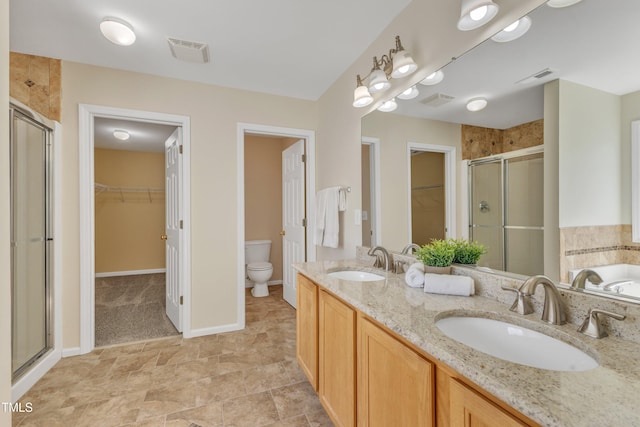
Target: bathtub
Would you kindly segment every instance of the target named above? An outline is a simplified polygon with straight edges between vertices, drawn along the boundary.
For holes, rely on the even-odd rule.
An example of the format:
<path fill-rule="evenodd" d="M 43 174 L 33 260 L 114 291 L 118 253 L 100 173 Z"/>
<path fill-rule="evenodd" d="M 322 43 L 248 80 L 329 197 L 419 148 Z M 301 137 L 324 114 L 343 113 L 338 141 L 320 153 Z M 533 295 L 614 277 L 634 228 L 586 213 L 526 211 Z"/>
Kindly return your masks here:
<path fill-rule="evenodd" d="M 596 285 L 588 281 L 585 282 L 585 289 L 610 294 L 616 294 L 620 296 L 626 296 L 640 298 L 640 266 L 628 264 L 615 264 L 603 266 L 586 267 L 598 273 L 603 280 L 602 284 Z M 574 278 L 582 269 L 569 270 L 569 277 L 571 283 Z"/>

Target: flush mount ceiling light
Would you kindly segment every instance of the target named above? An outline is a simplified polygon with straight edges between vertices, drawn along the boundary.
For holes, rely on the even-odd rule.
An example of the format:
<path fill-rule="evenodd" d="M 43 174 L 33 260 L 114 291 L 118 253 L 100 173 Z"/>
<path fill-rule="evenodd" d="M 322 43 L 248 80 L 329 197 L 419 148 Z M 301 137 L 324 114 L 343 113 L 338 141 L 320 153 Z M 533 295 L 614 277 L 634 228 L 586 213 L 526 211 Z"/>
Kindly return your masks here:
<path fill-rule="evenodd" d="M 462 0 L 461 7 L 461 14 L 457 26 L 458 29 L 462 31 L 468 31 L 476 29 L 484 25 L 493 19 L 496 15 L 500 7 L 491 0 Z"/>
<path fill-rule="evenodd" d="M 491 39 L 496 42 L 509 42 L 514 40 L 522 36 L 530 29 L 532 21 L 527 15 L 511 24 L 495 35 Z"/>
<path fill-rule="evenodd" d="M 414 85 L 404 91 L 398 95 L 397 94 L 397 98 L 405 100 L 413 99 L 419 95 L 419 92 L 415 85 Z"/>
<path fill-rule="evenodd" d="M 127 131 L 123 130 L 116 130 L 113 132 L 113 136 L 118 139 L 124 141 L 128 140 L 130 138 L 130 134 Z"/>
<path fill-rule="evenodd" d="M 546 4 L 551 7 L 557 8 L 561 8 L 571 6 L 578 3 L 583 0 L 549 0 Z"/>
<path fill-rule="evenodd" d="M 403 47 L 399 35 L 395 39 L 396 45 L 394 49 L 390 49 L 388 54 L 382 55 L 379 60 L 377 56 L 373 56 L 373 66 L 370 72 L 362 78 L 358 74 L 357 79 L 357 86 L 354 92 L 354 96 L 353 107 L 363 107 L 369 105 L 373 100 L 370 94 L 383 92 L 391 86 L 389 78 L 401 78 L 409 75 L 417 69 L 417 65 L 413 60 L 411 56 Z M 363 85 L 363 80 L 368 80 L 368 86 Z"/>
<path fill-rule="evenodd" d="M 354 97 L 353 106 L 358 108 L 367 106 L 373 102 L 373 99 L 368 90 L 366 86 L 363 85 L 360 75 L 357 75 L 357 86 L 354 92 Z"/>
<path fill-rule="evenodd" d="M 466 107 L 469 111 L 474 112 L 479 111 L 485 108 L 487 104 L 487 100 L 485 98 L 479 97 L 478 98 L 474 98 L 468 101 Z"/>
<path fill-rule="evenodd" d="M 439 83 L 443 80 L 444 76 L 443 70 L 439 70 L 431 74 L 421 81 L 420 80 L 420 84 L 429 86 L 430 85 L 434 85 Z"/>
<path fill-rule="evenodd" d="M 104 37 L 113 43 L 122 46 L 128 46 L 133 44 L 136 40 L 136 36 L 132 26 L 125 21 L 117 18 L 107 17 L 100 22 L 100 29 Z"/>
<path fill-rule="evenodd" d="M 391 112 L 397 109 L 397 104 L 394 97 L 390 100 L 388 100 L 383 103 L 379 108 L 378 106 L 378 111 L 385 112 Z"/>

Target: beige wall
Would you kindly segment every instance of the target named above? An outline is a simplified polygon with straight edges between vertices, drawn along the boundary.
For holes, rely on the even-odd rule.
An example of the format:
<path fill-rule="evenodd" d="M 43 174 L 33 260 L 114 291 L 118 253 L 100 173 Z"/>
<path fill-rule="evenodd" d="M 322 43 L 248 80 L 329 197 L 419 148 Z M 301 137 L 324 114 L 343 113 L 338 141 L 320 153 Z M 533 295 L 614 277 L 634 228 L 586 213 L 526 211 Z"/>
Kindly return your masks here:
<path fill-rule="evenodd" d="M 95 273 L 156 269 L 165 268 L 165 243 L 159 238 L 165 231 L 165 193 L 127 192 L 126 187 L 164 188 L 164 152 L 138 152 L 119 150 L 96 149 L 94 155 L 95 182 L 105 185 L 124 188 L 124 192 L 98 192 L 95 197 Z"/>
<path fill-rule="evenodd" d="M 10 209 L 9 154 L 9 133 L 0 131 L 0 171 L 4 171 L 0 175 L 0 348 L 4 349 L 0 353 L 0 402 L 11 402 L 11 352 L 7 350 L 11 348 L 11 301 L 10 278 Z M 0 111 L 0 123 L 9 123 L 8 111 L 9 99 L 9 0 L 0 0 L 0 103 L 3 107 Z M 0 410 L 0 427 L 11 427 L 11 414 Z"/>
<path fill-rule="evenodd" d="M 462 32 L 457 30 L 456 24 L 460 11 L 460 1 L 413 1 L 401 12 L 369 47 L 334 83 L 322 96 L 319 101 L 317 160 L 317 187 L 322 188 L 334 185 L 352 185 L 344 218 L 348 219 L 341 226 L 341 246 L 337 249 L 318 247 L 318 257 L 325 259 L 347 258 L 355 256 L 355 248 L 361 241 L 361 226 L 354 224 L 354 209 L 361 209 L 360 162 L 360 119 L 379 105 L 379 98 L 369 107 L 357 109 L 352 106 L 356 74 L 366 74 L 371 67 L 371 58 L 386 52 L 393 46 L 395 36 L 400 34 L 404 47 L 411 53 L 419 68 L 412 76 L 392 82 L 392 88 L 383 95 L 391 97 L 410 85 L 418 82 L 450 61 L 452 56 L 459 56 L 546 1 L 542 0 L 500 0 L 500 14 L 490 25 L 474 31 Z M 399 222 L 387 227 L 390 218 L 398 217 L 392 212 L 382 213 L 383 229 L 382 244 L 394 250 L 406 244 L 407 217 L 399 218 Z M 383 209 L 392 210 L 394 206 L 407 206 L 406 192 L 393 191 L 398 194 L 382 198 Z M 382 171 L 383 193 L 388 176 Z"/>
<path fill-rule="evenodd" d="M 631 123 L 636 120 L 640 120 L 640 91 L 621 96 L 621 112 L 622 116 L 621 125 L 621 135 L 622 139 L 621 154 L 622 161 L 620 165 L 620 170 L 622 178 L 621 187 L 622 200 L 621 213 L 623 224 L 630 224 L 632 215 L 631 208 L 631 199 L 630 195 L 632 190 L 631 179 L 631 142 Z"/>
<path fill-rule="evenodd" d="M 271 280 L 282 280 L 282 238 L 280 234 L 282 227 L 282 151 L 290 145 L 290 139 L 284 138 L 276 138 L 246 135 L 245 140 L 245 240 L 271 240 L 272 244 L 271 248 L 270 261 L 273 266 L 273 274 Z"/>
<path fill-rule="evenodd" d="M 64 348 L 77 347 L 79 343 L 79 298 L 78 137 L 78 104 L 83 103 L 190 116 L 191 127 L 191 219 L 191 245 L 192 329 L 200 329 L 238 323 L 237 302 L 237 286 L 242 277 L 238 277 L 238 250 L 244 248 L 238 246 L 238 223 L 243 221 L 238 212 L 237 123 L 242 122 L 312 130 L 316 128 L 317 105 L 313 102 L 225 88 L 63 61 L 63 94 L 62 120 L 64 128 L 62 176 L 63 233 L 66 237 L 64 242 L 63 301 Z"/>

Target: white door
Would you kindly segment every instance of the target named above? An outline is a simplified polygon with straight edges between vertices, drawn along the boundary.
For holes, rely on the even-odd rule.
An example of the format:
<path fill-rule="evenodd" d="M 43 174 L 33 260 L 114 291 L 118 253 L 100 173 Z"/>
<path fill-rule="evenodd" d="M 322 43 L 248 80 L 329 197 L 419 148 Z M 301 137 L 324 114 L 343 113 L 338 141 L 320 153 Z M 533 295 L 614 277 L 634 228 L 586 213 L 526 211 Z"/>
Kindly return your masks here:
<path fill-rule="evenodd" d="M 296 304 L 296 291 L 295 270 L 291 267 L 292 263 L 305 262 L 305 185 L 304 140 L 300 140 L 282 152 L 283 212 L 283 238 L 283 298 L 295 308 Z"/>
<path fill-rule="evenodd" d="M 182 243 L 181 228 L 181 184 L 180 180 L 182 168 L 182 162 L 180 150 L 182 141 L 182 128 L 178 127 L 172 135 L 165 141 L 165 163 L 166 219 L 166 234 L 162 236 L 166 243 L 166 314 L 178 331 L 182 333 L 182 285 L 180 281 L 181 247 Z"/>

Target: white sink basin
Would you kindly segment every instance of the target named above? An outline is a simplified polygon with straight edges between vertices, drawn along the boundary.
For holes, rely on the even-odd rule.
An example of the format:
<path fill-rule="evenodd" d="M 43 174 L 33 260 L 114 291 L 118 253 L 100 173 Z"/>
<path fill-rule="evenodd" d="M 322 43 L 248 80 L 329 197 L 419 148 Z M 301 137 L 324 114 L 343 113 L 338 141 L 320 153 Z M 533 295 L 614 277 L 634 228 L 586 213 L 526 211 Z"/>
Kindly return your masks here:
<path fill-rule="evenodd" d="M 328 273 L 329 277 L 350 281 L 366 282 L 367 281 L 377 281 L 384 280 L 385 277 L 377 274 L 365 271 L 349 270 L 342 270 Z"/>
<path fill-rule="evenodd" d="M 564 342 L 538 332 L 523 327 L 500 321 L 490 319 L 473 317 L 448 317 L 437 321 L 436 325 L 445 335 L 477 350 L 507 361 L 538 368 L 557 371 L 584 371 L 596 368 L 599 363 L 586 353 Z"/>

